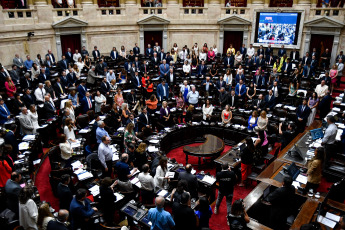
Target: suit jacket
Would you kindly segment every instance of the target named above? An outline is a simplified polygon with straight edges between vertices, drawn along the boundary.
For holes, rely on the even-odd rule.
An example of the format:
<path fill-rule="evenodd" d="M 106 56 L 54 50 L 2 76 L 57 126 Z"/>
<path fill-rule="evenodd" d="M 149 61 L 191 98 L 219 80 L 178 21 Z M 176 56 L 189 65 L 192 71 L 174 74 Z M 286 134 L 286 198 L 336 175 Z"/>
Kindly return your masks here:
<path fill-rule="evenodd" d="M 211 83 L 212 85 L 209 85 L 209 87 L 208 91 L 212 91 L 212 86 L 213 88 L 213 83 L 210 79 L 209 83 Z M 206 80 L 203 80 L 202 82 L 202 86 L 200 87 L 203 87 L 206 92 L 206 85 L 204 85 L 206 82 Z"/>
<path fill-rule="evenodd" d="M 20 0 L 15 0 L 15 5 L 17 9 L 26 9 L 27 7 L 27 5 L 26 0 L 23 1 L 23 2 Z M 23 3 L 24 1 L 24 5 Z"/>
<path fill-rule="evenodd" d="M 133 52 L 135 55 L 139 55 L 140 53 L 140 48 L 139 47 L 135 47 L 133 48 Z"/>
<path fill-rule="evenodd" d="M 154 68 L 154 66 L 159 66 L 160 64 L 160 60 L 158 56 L 157 55 L 156 61 L 154 57 L 151 57 L 151 64 Z"/>
<path fill-rule="evenodd" d="M 271 97 L 271 99 L 269 99 L 269 95 L 266 95 L 265 98 L 265 107 L 270 109 L 271 111 L 275 105 L 275 101 L 276 99 L 273 94 Z"/>
<path fill-rule="evenodd" d="M 61 81 L 60 81 L 63 87 L 66 88 L 64 87 L 69 87 L 70 85 L 70 83 L 67 77 L 67 75 L 65 79 L 62 75 L 60 78 Z"/>
<path fill-rule="evenodd" d="M 0 124 L 3 124 L 9 119 L 6 117 L 10 116 L 10 111 L 6 105 L 7 104 L 3 104 L 5 108 L 5 110 L 1 105 L 0 108 Z"/>
<path fill-rule="evenodd" d="M 259 75 L 254 75 L 253 78 L 253 80 L 252 80 L 254 84 L 255 84 L 257 88 L 261 88 L 262 84 L 262 79 L 263 75 L 261 75 L 257 74 Z"/>
<path fill-rule="evenodd" d="M 231 107 L 237 107 L 238 105 L 238 99 L 239 99 L 237 95 L 236 94 L 233 98 L 231 95 L 228 95 L 228 103 L 230 106 Z"/>
<path fill-rule="evenodd" d="M 159 52 L 157 55 L 159 58 L 161 62 L 166 58 L 166 54 L 162 52 Z M 167 64 L 169 64 L 168 61 Z"/>
<path fill-rule="evenodd" d="M 147 57 L 149 57 L 153 56 L 153 48 L 148 49 L 150 48 L 146 48 L 146 49 L 145 53 Z"/>
<path fill-rule="evenodd" d="M 92 208 L 88 199 L 85 199 L 83 204 L 76 200 L 76 197 L 74 197 L 70 205 L 70 209 L 71 223 L 72 229 L 79 229 L 77 228 L 85 229 L 87 224 L 88 223 L 84 220 L 87 218 L 89 218 L 94 214 L 94 210 Z"/>
<path fill-rule="evenodd" d="M 265 109 L 265 102 L 264 98 L 259 104 L 259 99 L 255 99 L 257 100 L 253 100 L 253 106 L 256 106 L 256 109 Z"/>
<path fill-rule="evenodd" d="M 166 79 L 166 83 L 170 86 L 176 85 L 176 76 L 173 72 L 173 81 L 171 82 L 170 76 L 170 72 L 168 72 L 168 73 L 165 79 Z"/>
<path fill-rule="evenodd" d="M 234 64 L 234 60 L 233 56 L 228 57 L 227 55 L 224 59 L 224 65 L 226 68 L 229 64 L 231 68 L 232 68 Z"/>
<path fill-rule="evenodd" d="M 152 124 L 151 123 L 151 120 L 150 115 L 151 114 L 147 113 L 147 120 L 146 117 L 142 112 L 139 116 L 138 121 L 138 131 L 142 131 L 142 129 L 148 125 Z"/>
<path fill-rule="evenodd" d="M 23 99 L 23 101 L 26 107 L 28 108 L 31 106 L 29 105 L 35 104 L 35 98 L 33 94 L 27 95 L 28 94 L 24 94 Z"/>
<path fill-rule="evenodd" d="M 259 57 L 262 53 L 264 59 L 265 53 L 265 52 L 263 48 L 262 49 L 258 49 L 257 52 L 257 53 Z"/>
<path fill-rule="evenodd" d="M 144 75 L 145 71 L 145 66 L 143 63 L 140 68 L 141 73 L 143 73 Z M 146 63 L 146 72 L 147 74 L 150 70 L 149 64 L 148 66 Z"/>
<path fill-rule="evenodd" d="M 169 65 L 167 64 L 163 65 L 165 64 L 161 64 L 159 67 L 160 73 L 162 78 L 163 76 L 164 78 L 164 74 L 168 74 L 170 69 L 169 70 Z"/>
<path fill-rule="evenodd" d="M 48 74 L 46 72 L 45 74 L 45 78 L 43 74 L 44 73 L 40 73 L 39 77 L 38 78 L 38 79 L 40 83 L 44 83 L 46 80 L 50 80 L 50 78 Z"/>
<path fill-rule="evenodd" d="M 178 179 L 181 180 L 185 180 L 187 182 L 188 186 L 188 187 L 187 191 L 190 192 L 192 198 L 193 197 L 198 197 L 198 190 L 197 192 L 198 187 L 198 183 L 197 178 L 196 176 L 190 173 L 184 172 L 180 172 L 179 175 Z"/>
<path fill-rule="evenodd" d="M 87 89 L 85 85 L 84 87 L 80 84 L 77 89 L 78 91 L 78 95 L 79 99 L 83 99 L 84 98 L 87 91 Z"/>
<path fill-rule="evenodd" d="M 240 80 L 244 80 L 242 81 L 245 82 L 245 77 L 242 73 L 242 75 L 236 74 L 235 79 L 235 83 L 238 84 Z"/>
<path fill-rule="evenodd" d="M 249 67 L 250 68 L 252 68 L 254 66 L 254 62 L 253 59 L 247 59 L 245 63 L 245 65 Z"/>
<path fill-rule="evenodd" d="M 5 135 L 4 138 L 5 144 L 8 144 L 12 146 L 12 152 L 10 154 L 13 160 L 16 160 L 19 153 L 18 143 L 16 138 L 12 131 L 8 131 Z M 17 204 L 18 206 L 18 203 Z"/>
<path fill-rule="evenodd" d="M 47 230 L 68 230 L 68 229 L 64 223 L 59 222 L 55 220 L 50 220 L 52 221 L 49 221 L 47 226 Z"/>
<path fill-rule="evenodd" d="M 216 85 L 215 85 L 218 90 L 220 90 L 223 86 L 225 89 L 226 85 L 226 81 L 225 83 L 224 79 L 221 83 L 219 79 L 216 83 Z"/>
<path fill-rule="evenodd" d="M 91 103 L 91 107 L 90 107 L 88 102 L 86 98 L 86 96 L 84 96 L 81 100 L 81 104 L 83 111 L 83 113 L 85 113 L 93 108 L 92 101 L 92 97 L 90 96 L 89 98 Z"/>
<path fill-rule="evenodd" d="M 137 87 L 141 86 L 141 78 L 138 74 L 138 81 L 137 79 L 134 75 L 131 80 L 132 84 L 132 86 L 135 88 L 139 88 Z"/>
<path fill-rule="evenodd" d="M 92 55 L 95 61 L 96 60 L 98 59 L 96 58 L 100 58 L 100 51 L 98 50 L 94 50 L 92 51 Z"/>
<path fill-rule="evenodd" d="M 241 47 L 239 50 L 241 54 L 245 57 L 247 52 L 247 48 L 245 48 Z"/>
<path fill-rule="evenodd" d="M 265 65 L 265 59 L 263 58 L 262 57 L 261 61 L 259 57 L 256 62 L 256 66 L 257 68 L 260 67 L 264 67 Z"/>
<path fill-rule="evenodd" d="M 105 73 L 104 70 L 105 66 L 104 63 L 100 64 L 100 63 L 96 65 L 96 73 L 99 75 L 103 75 L 104 77 Z"/>
<path fill-rule="evenodd" d="M 54 55 L 52 53 L 50 54 L 47 53 L 45 56 L 46 58 L 47 56 L 52 57 L 49 59 L 53 62 L 51 63 L 55 63 L 55 59 L 56 60 Z"/>
<path fill-rule="evenodd" d="M 31 120 L 28 116 L 28 115 L 21 114 L 19 118 L 21 129 L 22 134 L 25 135 L 33 134 L 34 128 L 33 124 Z"/>
<path fill-rule="evenodd" d="M 45 101 L 44 103 L 44 107 L 43 107 L 45 114 L 45 118 L 48 119 L 54 117 L 56 109 L 54 105 L 53 105 L 49 102 Z"/>
<path fill-rule="evenodd" d="M 88 72 L 87 81 L 87 83 L 94 84 L 95 82 L 96 75 L 95 70 L 94 72 L 91 68 Z"/>
<path fill-rule="evenodd" d="M 202 75 L 206 75 L 207 71 L 207 66 L 205 65 L 202 67 L 201 63 L 198 67 L 198 71 L 197 71 L 199 76 Z"/>
<path fill-rule="evenodd" d="M 311 67 L 314 71 L 317 66 L 318 66 L 318 62 L 315 58 L 314 60 L 312 59 L 310 63 L 311 63 Z"/>
<path fill-rule="evenodd" d="M 269 65 L 273 66 L 275 62 L 275 59 L 272 55 L 272 58 L 269 54 L 267 57 L 266 55 L 266 64 Z"/>
<path fill-rule="evenodd" d="M 70 206 L 70 204 L 73 198 L 73 194 L 70 189 L 69 187 L 64 185 L 60 182 L 57 187 L 57 197 L 59 198 L 60 204 L 60 209 L 64 209 L 69 210 Z"/>
<path fill-rule="evenodd" d="M 311 63 L 311 57 L 310 56 L 308 57 L 304 56 L 302 59 L 302 65 L 306 65 L 310 63 Z"/>
<path fill-rule="evenodd" d="M 23 76 L 20 80 L 20 84 L 22 89 L 25 90 L 27 88 L 31 89 L 32 87 L 32 83 L 31 79 L 26 80 L 25 76 L 24 78 Z"/>
<path fill-rule="evenodd" d="M 21 66 L 24 66 L 24 63 L 22 59 L 20 57 L 19 60 L 16 58 L 13 59 L 13 64 L 17 66 L 19 70 L 20 65 Z"/>
<path fill-rule="evenodd" d="M 64 60 L 60 60 L 58 63 L 58 65 L 61 70 L 65 70 L 68 69 L 68 62 L 69 64 L 68 60 L 65 59 L 65 62 Z"/>
<path fill-rule="evenodd" d="M 138 132 L 138 126 L 137 119 L 134 119 L 134 129 L 133 130 L 134 132 Z M 132 123 L 132 121 L 128 118 L 126 122 L 126 126 L 130 123 Z"/>
<path fill-rule="evenodd" d="M 110 90 L 110 86 L 109 82 L 101 82 L 100 93 L 104 95 L 106 95 Z"/>
<path fill-rule="evenodd" d="M 265 50 L 265 55 L 266 57 L 270 55 L 271 52 L 273 52 L 273 48 L 268 48 L 268 46 Z"/>
<path fill-rule="evenodd" d="M 279 49 L 278 52 L 278 56 L 281 57 L 285 54 L 286 54 L 286 50 L 284 49 Z"/>
<path fill-rule="evenodd" d="M 299 55 L 299 51 L 296 51 L 295 58 L 295 59 L 293 57 L 293 51 L 291 51 L 290 54 L 290 60 L 294 60 L 300 61 L 299 60 L 300 56 Z"/>
<path fill-rule="evenodd" d="M 65 92 L 64 86 L 62 85 L 61 80 L 59 84 L 57 83 L 59 82 L 55 82 L 55 85 L 54 83 L 53 88 L 57 97 L 60 98 L 60 96 L 64 94 Z M 61 88 L 59 87 L 61 86 Z M 62 88 L 62 92 L 61 90 Z M 60 83 L 60 86 L 59 85 Z"/>
<path fill-rule="evenodd" d="M 73 53 L 72 52 L 68 53 L 70 52 L 66 52 L 65 54 L 65 58 L 68 60 L 68 64 L 69 63 L 73 62 Z"/>
<path fill-rule="evenodd" d="M 76 83 L 77 79 L 77 77 L 75 73 L 73 72 L 72 74 L 71 72 L 67 74 L 67 77 L 69 85 L 72 85 Z"/>
<path fill-rule="evenodd" d="M 278 188 L 270 194 L 269 195 L 267 199 L 272 205 L 271 216 L 272 220 L 279 222 L 280 219 L 286 221 L 287 216 L 289 213 L 290 206 L 294 203 L 295 189 L 292 185 L 289 187 L 282 187 Z"/>
<path fill-rule="evenodd" d="M 292 63 L 290 62 L 291 63 L 284 62 L 282 67 L 282 71 L 285 71 L 286 65 L 288 65 L 287 68 L 287 73 L 290 73 L 292 69 Z"/>
<path fill-rule="evenodd" d="M 110 53 L 110 55 L 111 59 L 116 60 L 119 56 L 118 52 L 117 51 L 113 51 L 113 49 Z"/>
<path fill-rule="evenodd" d="M 162 83 L 161 85 L 160 83 L 157 87 L 157 97 L 160 102 L 163 98 L 164 92 Z M 169 96 L 169 89 L 168 84 L 165 84 L 165 90 L 167 99 Z"/>
<path fill-rule="evenodd" d="M 240 84 L 237 84 L 235 88 L 235 95 L 237 95 L 237 97 L 240 93 L 241 97 L 244 97 L 246 93 L 247 89 L 246 91 L 246 86 L 243 84 L 240 89 Z"/>
<path fill-rule="evenodd" d="M 223 93 L 220 93 L 218 98 L 219 100 L 219 102 L 222 107 L 226 105 L 228 102 L 228 94 L 225 90 Z"/>
<path fill-rule="evenodd" d="M 302 107 L 304 106 L 300 105 L 299 106 L 296 113 L 297 117 L 297 118 L 301 118 L 303 119 L 303 123 L 306 123 L 308 118 L 311 111 L 309 107 L 306 104 L 304 111 L 302 111 Z"/>
<path fill-rule="evenodd" d="M 22 188 L 21 187 L 17 182 L 11 180 L 11 179 L 7 179 L 9 180 L 6 182 L 5 188 L 7 204 L 9 209 L 18 215 L 19 210 L 19 206 L 18 195 Z"/>
<path fill-rule="evenodd" d="M 10 75 L 12 79 L 15 84 L 19 81 L 17 80 L 20 80 L 20 76 L 19 76 L 17 71 L 13 70 L 11 70 L 10 72 L 9 70 L 9 75 Z"/>

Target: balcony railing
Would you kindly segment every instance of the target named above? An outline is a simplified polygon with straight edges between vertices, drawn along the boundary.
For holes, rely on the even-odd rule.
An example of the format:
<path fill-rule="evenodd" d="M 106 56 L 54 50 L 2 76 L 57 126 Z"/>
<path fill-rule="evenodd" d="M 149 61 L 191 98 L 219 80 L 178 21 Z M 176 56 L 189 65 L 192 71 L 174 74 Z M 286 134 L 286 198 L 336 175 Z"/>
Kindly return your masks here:
<path fill-rule="evenodd" d="M 55 18 L 56 17 L 60 17 L 77 16 L 75 17 L 79 16 L 83 16 L 80 14 L 82 14 L 82 10 L 84 9 L 80 8 L 54 8 L 53 10 Z"/>
<path fill-rule="evenodd" d="M 222 7 L 222 12 L 224 12 L 224 14 L 228 15 L 235 14 L 239 14 L 243 15 L 247 13 L 245 12 L 249 12 L 249 8 L 245 7 Z"/>
<path fill-rule="evenodd" d="M 163 14 L 163 12 L 168 8 L 164 7 L 141 7 L 140 9 L 139 7 L 139 12 L 140 10 L 141 14 L 146 15 L 156 14 L 159 15 Z"/>
<path fill-rule="evenodd" d="M 183 10 L 183 14 L 188 15 L 188 14 L 193 15 L 202 15 L 206 13 L 207 12 L 207 8 L 205 7 L 180 7 L 182 8 L 179 8 Z"/>
<path fill-rule="evenodd" d="M 344 19 L 345 15 L 345 9 L 343 8 L 311 8 L 310 11 L 310 16 L 315 17 L 319 16 L 323 16 L 336 17 Z"/>
<path fill-rule="evenodd" d="M 22 19 L 20 18 L 27 19 L 34 18 L 35 14 L 36 14 L 36 10 L 32 9 L 6 9 L 2 10 L 4 14 L 6 19 Z"/>
<path fill-rule="evenodd" d="M 97 10 L 101 16 L 110 16 L 119 15 L 123 15 L 125 11 L 125 8 L 123 7 L 101 7 L 97 9 Z"/>

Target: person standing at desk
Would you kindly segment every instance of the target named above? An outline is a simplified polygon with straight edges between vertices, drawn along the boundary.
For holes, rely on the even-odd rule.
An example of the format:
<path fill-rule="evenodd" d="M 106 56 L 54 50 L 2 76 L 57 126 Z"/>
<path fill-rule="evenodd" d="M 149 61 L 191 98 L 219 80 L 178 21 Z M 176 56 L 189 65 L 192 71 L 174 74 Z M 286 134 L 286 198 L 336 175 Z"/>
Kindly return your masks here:
<path fill-rule="evenodd" d="M 191 173 L 192 171 L 192 166 L 191 164 L 187 164 L 185 168 L 186 171 L 179 174 L 179 180 L 184 180 L 187 182 L 188 186 L 188 190 L 187 190 L 191 195 L 192 198 L 198 198 L 198 186 L 197 177 Z"/>
<path fill-rule="evenodd" d="M 246 147 L 242 150 L 240 154 L 241 158 L 241 182 L 238 186 L 243 187 L 245 185 L 244 183 L 246 180 L 251 171 L 251 166 L 253 162 L 253 157 L 255 149 L 252 138 L 251 137 L 247 137 L 245 140 L 246 144 Z"/>
<path fill-rule="evenodd" d="M 327 116 L 327 122 L 328 126 L 326 130 L 325 131 L 324 136 L 322 140 L 322 146 L 323 144 L 325 148 L 325 152 L 326 156 L 325 155 L 326 160 L 326 164 L 330 162 L 329 161 L 331 158 L 332 153 L 334 148 L 334 144 L 336 139 L 337 131 L 337 126 L 333 123 L 335 123 L 335 119 L 334 116 L 330 116 Z"/>
<path fill-rule="evenodd" d="M 175 223 L 170 213 L 164 210 L 164 207 L 165 201 L 164 197 L 158 196 L 155 201 L 156 206 L 155 208 L 151 208 L 148 213 L 148 218 L 151 222 L 152 223 L 151 228 L 151 230 L 168 230 L 172 229 L 175 225 Z"/>
<path fill-rule="evenodd" d="M 288 176 L 284 178 L 282 187 L 278 188 L 267 197 L 267 201 L 271 206 L 270 223 L 270 227 L 274 229 L 275 230 L 279 230 L 284 229 L 285 224 L 286 226 L 286 221 L 289 214 L 289 210 L 290 204 L 294 203 L 295 188 L 292 184 L 292 178 Z"/>
<path fill-rule="evenodd" d="M 308 163 L 308 168 L 307 175 L 308 175 L 307 179 L 307 183 L 305 189 L 305 193 L 307 193 L 311 188 L 315 193 L 321 182 L 322 176 L 322 169 L 323 163 L 325 159 L 324 155 L 325 151 L 323 147 L 320 147 L 316 149 L 314 153 L 315 155 Z"/>

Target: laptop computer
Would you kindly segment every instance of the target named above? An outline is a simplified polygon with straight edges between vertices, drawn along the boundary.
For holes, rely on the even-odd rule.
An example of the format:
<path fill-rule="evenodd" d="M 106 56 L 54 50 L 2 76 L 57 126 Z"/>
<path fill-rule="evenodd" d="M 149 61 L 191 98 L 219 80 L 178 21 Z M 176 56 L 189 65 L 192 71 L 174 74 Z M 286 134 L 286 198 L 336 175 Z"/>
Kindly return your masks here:
<path fill-rule="evenodd" d="M 291 163 L 289 167 L 287 169 L 287 173 L 291 176 L 292 180 L 295 180 L 299 174 L 300 172 L 299 168 L 297 167 L 295 163 Z"/>

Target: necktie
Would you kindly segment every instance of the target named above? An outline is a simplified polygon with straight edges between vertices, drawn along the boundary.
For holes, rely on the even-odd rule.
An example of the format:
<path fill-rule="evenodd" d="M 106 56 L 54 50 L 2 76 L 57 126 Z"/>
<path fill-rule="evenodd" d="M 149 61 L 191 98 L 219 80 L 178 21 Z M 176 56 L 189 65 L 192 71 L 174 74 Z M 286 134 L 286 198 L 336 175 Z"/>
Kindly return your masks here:
<path fill-rule="evenodd" d="M 140 82 L 138 77 L 136 77 L 138 84 L 138 86 L 140 86 Z"/>
<path fill-rule="evenodd" d="M 258 100 L 257 106 L 259 106 L 261 102 L 261 100 Z"/>
<path fill-rule="evenodd" d="M 41 87 L 42 101 L 44 99 L 44 95 L 43 90 Z"/>
<path fill-rule="evenodd" d="M 54 111 L 55 109 L 54 105 L 50 102 L 49 103 L 51 106 Z"/>
<path fill-rule="evenodd" d="M 8 113 L 8 112 L 4 105 L 2 105 L 2 107 L 5 111 L 7 115 Z"/>
<path fill-rule="evenodd" d="M 234 96 L 232 96 L 232 107 L 234 104 Z"/>
<path fill-rule="evenodd" d="M 60 87 L 61 94 L 63 94 L 63 90 L 60 83 L 58 83 L 59 89 Z"/>
<path fill-rule="evenodd" d="M 88 105 L 91 110 L 92 106 L 92 105 L 90 100 L 87 96 Z"/>
<path fill-rule="evenodd" d="M 46 79 L 46 75 L 44 73 L 43 77 L 44 75 L 44 79 Z"/>

